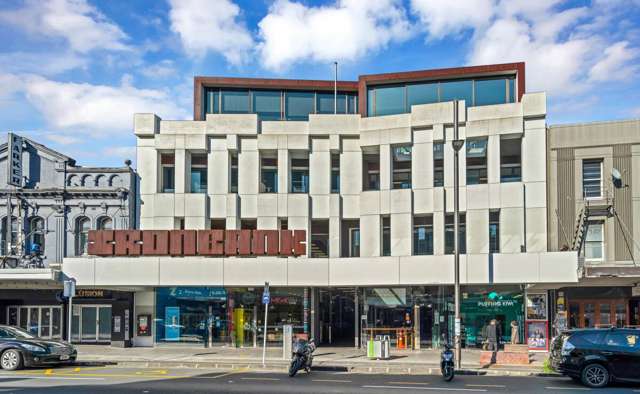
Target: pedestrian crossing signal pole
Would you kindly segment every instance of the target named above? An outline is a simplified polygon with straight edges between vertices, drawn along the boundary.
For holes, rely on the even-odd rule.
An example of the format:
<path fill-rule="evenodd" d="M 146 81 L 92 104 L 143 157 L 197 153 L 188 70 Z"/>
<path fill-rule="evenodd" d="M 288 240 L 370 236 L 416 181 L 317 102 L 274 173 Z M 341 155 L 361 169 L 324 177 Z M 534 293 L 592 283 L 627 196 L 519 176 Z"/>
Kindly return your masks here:
<path fill-rule="evenodd" d="M 267 330 L 267 326 L 268 310 L 270 302 L 269 282 L 265 282 L 262 298 L 262 302 L 265 308 L 264 322 L 263 341 L 263 351 L 262 360 L 263 368 L 266 364 L 266 350 Z"/>

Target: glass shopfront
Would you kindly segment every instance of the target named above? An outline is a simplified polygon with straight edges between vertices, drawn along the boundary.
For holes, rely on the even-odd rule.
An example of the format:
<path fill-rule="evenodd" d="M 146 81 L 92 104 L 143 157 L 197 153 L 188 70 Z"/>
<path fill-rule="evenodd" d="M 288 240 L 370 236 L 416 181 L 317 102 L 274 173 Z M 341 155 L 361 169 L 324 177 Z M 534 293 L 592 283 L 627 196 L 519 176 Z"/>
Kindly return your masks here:
<path fill-rule="evenodd" d="M 463 330 L 463 347 L 482 347 L 486 340 L 484 333 L 486 326 L 495 318 L 498 328 L 499 341 L 503 343 L 511 342 L 512 322 L 518 329 L 513 331 L 518 333 L 517 343 L 523 343 L 524 323 L 524 308 L 523 297 L 524 293 L 519 286 L 497 286 L 493 287 L 481 286 L 463 286 L 461 298 L 461 314 Z"/>
<path fill-rule="evenodd" d="M 239 347 L 254 347 L 262 344 L 264 327 L 264 307 L 261 302 L 262 288 L 181 287 L 156 288 L 156 343 L 178 343 L 223 344 Z M 271 300 L 267 321 L 267 343 L 281 343 L 283 325 L 292 324 L 294 334 L 300 334 L 309 330 L 304 321 L 304 312 L 305 294 L 308 298 L 308 292 L 303 288 L 270 288 Z"/>

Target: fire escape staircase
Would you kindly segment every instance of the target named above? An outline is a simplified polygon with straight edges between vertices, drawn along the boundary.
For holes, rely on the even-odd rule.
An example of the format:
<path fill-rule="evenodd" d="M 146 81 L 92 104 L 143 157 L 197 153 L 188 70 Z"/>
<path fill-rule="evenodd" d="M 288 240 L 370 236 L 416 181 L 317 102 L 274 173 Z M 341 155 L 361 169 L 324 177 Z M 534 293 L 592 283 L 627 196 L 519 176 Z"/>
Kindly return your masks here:
<path fill-rule="evenodd" d="M 585 241 L 589 225 L 589 219 L 592 217 L 609 217 L 614 216 L 613 198 L 607 194 L 601 199 L 593 200 L 585 199 L 584 204 L 577 214 L 576 223 L 572 241 L 572 250 L 578 251 L 578 276 L 583 277 L 585 273 L 585 269 L 584 265 L 585 259 L 583 246 Z"/>

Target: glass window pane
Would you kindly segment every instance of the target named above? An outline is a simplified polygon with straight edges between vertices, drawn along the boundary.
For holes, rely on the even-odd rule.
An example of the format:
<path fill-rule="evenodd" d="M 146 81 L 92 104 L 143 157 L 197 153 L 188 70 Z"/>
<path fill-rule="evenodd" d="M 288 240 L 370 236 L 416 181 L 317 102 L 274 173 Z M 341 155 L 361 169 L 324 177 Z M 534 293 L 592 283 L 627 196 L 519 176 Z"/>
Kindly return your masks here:
<path fill-rule="evenodd" d="M 111 307 L 99 307 L 98 322 L 98 341 L 111 341 Z"/>
<path fill-rule="evenodd" d="M 494 79 L 490 80 L 475 80 L 475 106 L 485 105 L 502 104 L 506 102 L 506 83 L 505 79 Z"/>
<path fill-rule="evenodd" d="M 347 106 L 348 104 L 347 113 L 350 114 L 354 114 L 358 113 L 357 102 L 357 95 L 348 95 L 347 97 L 348 101 Z"/>
<path fill-rule="evenodd" d="M 508 78 L 509 90 L 509 102 L 511 103 L 515 102 L 515 78 L 510 78 L 509 80 Z"/>
<path fill-rule="evenodd" d="M 601 187 L 602 165 L 602 161 L 598 160 L 584 160 L 583 163 L 583 193 L 585 198 L 594 198 L 601 197 L 602 193 Z"/>
<path fill-rule="evenodd" d="M 245 113 L 249 113 L 249 91 L 222 91 L 222 113 L 239 114 Z"/>
<path fill-rule="evenodd" d="M 334 93 L 317 93 L 317 113 L 322 114 L 334 114 Z M 347 109 L 347 99 L 346 95 L 342 93 L 338 93 L 337 98 L 337 114 L 345 114 Z"/>
<path fill-rule="evenodd" d="M 59 338 L 61 335 L 61 309 L 56 307 L 55 306 L 52 310 L 51 336 L 54 338 Z"/>
<path fill-rule="evenodd" d="M 367 94 L 367 115 L 370 116 L 375 116 L 374 106 L 375 96 L 375 89 L 371 88 L 369 88 Z"/>
<path fill-rule="evenodd" d="M 207 193 L 207 168 L 191 168 L 191 193 Z"/>
<path fill-rule="evenodd" d="M 81 322 L 82 326 L 81 333 L 81 340 L 91 340 L 95 341 L 97 332 L 96 333 L 97 312 L 96 307 L 81 307 L 82 310 L 81 315 Z"/>
<path fill-rule="evenodd" d="M 405 86 L 396 86 L 392 87 L 375 87 L 375 116 L 387 115 L 405 113 L 406 111 L 404 99 L 405 90 Z"/>
<path fill-rule="evenodd" d="M 35 308 L 31 307 L 33 308 L 29 308 L 29 332 L 34 335 L 37 336 L 39 335 L 39 314 L 40 310 L 39 308 Z"/>
<path fill-rule="evenodd" d="M 206 95 L 206 103 L 205 107 L 206 109 L 206 113 L 218 113 L 219 111 L 219 92 L 216 88 L 216 90 L 207 90 Z"/>
<path fill-rule="evenodd" d="M 426 84 L 407 85 L 407 92 L 408 110 L 410 111 L 412 105 L 426 104 L 438 102 L 438 83 L 430 83 Z"/>
<path fill-rule="evenodd" d="M 291 92 L 285 92 L 286 102 L 286 120 L 303 121 L 307 121 L 309 113 L 314 113 L 314 92 Z"/>
<path fill-rule="evenodd" d="M 464 81 L 456 81 L 446 82 L 440 83 L 440 102 L 452 101 L 457 99 L 466 101 L 466 106 L 473 106 L 473 99 L 472 95 L 473 89 L 473 82 L 470 80 L 466 80 Z"/>
<path fill-rule="evenodd" d="M 51 310 L 49 307 L 45 307 L 41 309 L 41 321 L 40 332 L 39 336 L 45 338 L 50 337 L 51 312 Z"/>
<path fill-rule="evenodd" d="M 281 120 L 281 92 L 277 91 L 252 91 L 253 107 L 253 112 L 257 114 L 261 120 Z"/>

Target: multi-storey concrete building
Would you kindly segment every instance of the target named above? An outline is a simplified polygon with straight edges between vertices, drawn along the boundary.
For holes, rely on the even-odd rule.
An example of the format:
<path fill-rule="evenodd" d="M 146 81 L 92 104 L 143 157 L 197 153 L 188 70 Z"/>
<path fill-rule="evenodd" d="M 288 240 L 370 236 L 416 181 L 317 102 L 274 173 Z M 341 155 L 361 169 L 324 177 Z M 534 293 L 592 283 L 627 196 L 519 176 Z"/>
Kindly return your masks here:
<path fill-rule="evenodd" d="M 637 284 L 640 280 L 640 219 L 640 120 L 629 120 L 552 126 L 548 129 L 548 177 L 549 224 L 548 240 L 550 250 L 574 250 L 579 252 L 579 283 L 557 290 L 555 309 L 567 317 L 569 327 L 579 327 L 640 325 L 640 295 Z"/>
<path fill-rule="evenodd" d="M 463 334 L 465 346 L 480 346 L 484 324 L 494 318 L 500 321 L 505 341 L 511 339 L 511 322 L 518 328 L 518 340 L 533 330 L 547 337 L 547 289 L 577 281 L 577 252 L 548 250 L 545 93 L 525 93 L 523 63 L 362 76 L 355 82 L 195 77 L 194 121 L 163 120 L 153 114 L 136 114 L 134 124 L 139 166 L 142 232 L 93 234 L 94 257 L 64 259 L 64 273 L 77 279 L 79 287 L 135 289 L 135 315 L 144 327 L 143 334 L 134 333 L 134 345 L 146 346 L 160 342 L 211 341 L 243 346 L 261 344 L 264 307 L 259 300 L 265 281 L 272 287 L 266 339 L 279 342 L 284 324 L 292 324 L 295 334 L 312 335 L 322 343 L 360 345 L 362 338 L 389 333 L 397 347 L 436 347 L 442 334 L 453 331 L 454 231 L 453 147 L 454 100 L 458 100 L 459 137 L 465 142 L 460 154 L 460 233 Z"/>
<path fill-rule="evenodd" d="M 65 257 L 87 254 L 88 232 L 93 229 L 124 229 L 135 228 L 137 221 L 137 179 L 134 171 L 129 165 L 113 168 L 79 166 L 74 159 L 27 138 L 9 133 L 9 142 L 0 145 L 0 173 L 2 177 L 0 195 L 2 265 L 0 269 L 0 323 L 21 326 L 44 338 L 60 338 L 65 331 L 66 311 L 65 304 L 61 298 L 62 288 L 60 267 Z M 132 294 L 114 291 L 102 298 L 88 293 L 83 297 L 79 294 L 73 320 L 74 339 L 86 341 L 110 342 L 111 338 L 111 304 L 131 305 Z"/>

